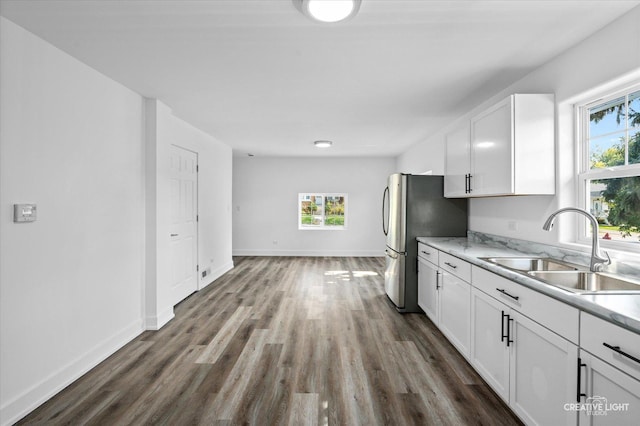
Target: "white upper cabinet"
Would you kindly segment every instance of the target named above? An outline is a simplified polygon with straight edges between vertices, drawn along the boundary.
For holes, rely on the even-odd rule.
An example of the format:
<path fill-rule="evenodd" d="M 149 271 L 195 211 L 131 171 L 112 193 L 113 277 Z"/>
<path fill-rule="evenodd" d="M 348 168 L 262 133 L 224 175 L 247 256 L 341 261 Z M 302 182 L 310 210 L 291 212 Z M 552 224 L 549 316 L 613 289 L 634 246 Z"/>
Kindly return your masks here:
<path fill-rule="evenodd" d="M 514 94 L 471 118 L 468 128 L 464 124 L 445 136 L 445 197 L 471 197 L 517 195 L 553 195 L 555 191 L 555 161 L 554 98 L 553 94 Z"/>
<path fill-rule="evenodd" d="M 469 122 L 465 123 L 446 135 L 445 140 L 445 165 L 444 192 L 446 197 L 455 198 L 461 198 L 470 196 L 466 193 L 467 185 L 467 177 L 470 172 L 470 133 Z"/>
<path fill-rule="evenodd" d="M 512 123 L 513 97 L 509 97 L 486 111 L 476 116 L 471 119 L 471 164 L 470 181 L 467 187 L 470 195 L 481 195 L 510 194 L 514 193 L 514 139 L 513 135 L 514 127 Z"/>

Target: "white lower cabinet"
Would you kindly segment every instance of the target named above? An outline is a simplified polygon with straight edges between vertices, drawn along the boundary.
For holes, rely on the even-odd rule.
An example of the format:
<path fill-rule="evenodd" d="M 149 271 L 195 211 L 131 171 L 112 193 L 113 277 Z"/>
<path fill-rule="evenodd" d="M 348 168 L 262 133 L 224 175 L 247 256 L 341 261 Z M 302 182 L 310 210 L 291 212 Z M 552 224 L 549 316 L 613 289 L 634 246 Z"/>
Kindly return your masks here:
<path fill-rule="evenodd" d="M 470 284 L 455 276 L 441 270 L 439 288 L 440 307 L 439 326 L 441 331 L 459 351 L 467 358 L 470 352 L 470 298 L 471 288 Z"/>
<path fill-rule="evenodd" d="M 577 357 L 578 349 L 576 345 L 554 333 L 499 301 L 473 287 L 471 300 L 472 310 L 472 331 L 470 361 L 478 372 L 526 424 L 555 425 L 575 425 L 577 413 L 565 410 L 564 404 L 575 398 Z"/>
<path fill-rule="evenodd" d="M 594 425 L 640 425 L 640 334 L 631 331 L 578 309 L 444 252 L 424 245 L 418 261 L 418 304 L 434 323 L 491 387 L 527 425 Z"/>
<path fill-rule="evenodd" d="M 577 402 L 578 392 L 582 405 L 571 405 L 567 408 L 579 411 L 579 426 L 591 425 L 596 426 L 618 425 L 616 426 L 635 425 L 640 424 L 640 381 L 624 373 L 597 357 L 581 349 L 580 354 L 581 370 L 580 379 L 580 387 L 571 402 Z"/>
<path fill-rule="evenodd" d="M 439 285 L 439 274 L 438 267 L 432 263 L 419 257 L 418 260 L 418 304 L 435 325 L 438 325 L 439 321 L 439 299 L 438 295 Z"/>
<path fill-rule="evenodd" d="M 508 307 L 494 298 L 475 288 L 472 288 L 471 299 L 472 324 L 470 361 L 476 370 L 503 400 L 509 402 L 509 366 L 510 348 L 505 341 L 505 311 L 508 312 Z"/>
<path fill-rule="evenodd" d="M 579 387 L 572 402 L 579 402 L 580 425 L 640 425 L 640 335 L 582 311 L 581 317 Z"/>
<path fill-rule="evenodd" d="M 470 304 L 471 284 L 453 273 L 465 276 L 470 275 L 470 268 L 469 264 L 444 253 L 438 253 L 438 258 L 442 258 L 437 266 L 419 255 L 418 260 L 418 304 L 432 321 L 464 357 L 469 357 L 470 347 L 470 317 L 471 313 Z"/>
<path fill-rule="evenodd" d="M 577 387 L 577 363 L 578 347 L 570 342 L 515 311 L 511 311 L 507 320 L 511 325 L 507 334 L 512 341 L 510 348 L 510 392 L 509 403 L 512 408 L 527 424 L 550 425 L 576 425 L 576 413 L 565 409 L 565 403 L 571 401 Z"/>

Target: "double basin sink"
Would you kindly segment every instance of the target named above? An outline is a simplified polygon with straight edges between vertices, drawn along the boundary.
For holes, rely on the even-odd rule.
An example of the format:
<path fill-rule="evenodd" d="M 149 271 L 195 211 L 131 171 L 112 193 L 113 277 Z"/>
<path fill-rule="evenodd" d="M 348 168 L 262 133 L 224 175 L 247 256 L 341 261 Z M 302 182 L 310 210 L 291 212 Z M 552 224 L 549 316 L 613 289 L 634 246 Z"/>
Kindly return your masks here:
<path fill-rule="evenodd" d="M 489 257 L 482 259 L 500 266 L 528 275 L 545 283 L 567 290 L 578 293 L 631 293 L 640 292 L 640 282 L 637 282 L 602 272 L 592 272 L 581 266 L 550 258 L 526 257 Z"/>

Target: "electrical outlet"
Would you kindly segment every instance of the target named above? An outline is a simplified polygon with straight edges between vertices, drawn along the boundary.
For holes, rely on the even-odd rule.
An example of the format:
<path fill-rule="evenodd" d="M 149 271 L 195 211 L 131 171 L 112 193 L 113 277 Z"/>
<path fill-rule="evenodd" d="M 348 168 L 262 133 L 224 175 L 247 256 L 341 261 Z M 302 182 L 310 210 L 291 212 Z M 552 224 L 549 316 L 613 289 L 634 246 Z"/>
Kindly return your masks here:
<path fill-rule="evenodd" d="M 202 271 L 202 278 L 204 278 L 209 275 L 211 274 L 211 269 L 209 268 L 207 268 Z"/>

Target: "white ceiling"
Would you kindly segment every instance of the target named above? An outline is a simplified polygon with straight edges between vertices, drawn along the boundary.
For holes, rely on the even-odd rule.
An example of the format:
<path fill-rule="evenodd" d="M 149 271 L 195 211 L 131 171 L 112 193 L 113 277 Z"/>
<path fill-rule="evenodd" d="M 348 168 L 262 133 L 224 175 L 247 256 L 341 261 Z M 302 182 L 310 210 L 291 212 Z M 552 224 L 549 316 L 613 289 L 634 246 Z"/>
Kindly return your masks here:
<path fill-rule="evenodd" d="M 291 0 L 99 1 L 1 0 L 1 14 L 115 80 L 145 96 L 159 99 L 171 107 L 175 114 L 231 146 L 236 155 L 320 156 L 395 156 L 476 105 L 638 5 L 640 1 L 499 1 L 363 0 L 359 14 L 351 21 L 335 24 L 316 24 L 300 14 Z M 332 139 L 335 147 L 322 151 L 312 148 L 313 140 Z"/>

